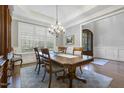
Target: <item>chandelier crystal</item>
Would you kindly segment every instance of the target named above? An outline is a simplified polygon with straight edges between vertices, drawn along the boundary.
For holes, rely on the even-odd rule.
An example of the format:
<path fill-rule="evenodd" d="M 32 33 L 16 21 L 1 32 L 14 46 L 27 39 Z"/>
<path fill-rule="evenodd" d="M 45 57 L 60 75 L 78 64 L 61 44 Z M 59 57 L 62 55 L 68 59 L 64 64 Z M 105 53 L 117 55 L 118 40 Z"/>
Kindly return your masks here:
<path fill-rule="evenodd" d="M 65 30 L 63 26 L 59 21 L 58 23 L 58 6 L 56 4 L 56 24 L 54 26 L 53 23 L 50 27 L 49 29 L 48 27 L 49 33 L 50 33 L 56 36 L 57 38 L 60 34 L 64 34 L 65 32 Z"/>

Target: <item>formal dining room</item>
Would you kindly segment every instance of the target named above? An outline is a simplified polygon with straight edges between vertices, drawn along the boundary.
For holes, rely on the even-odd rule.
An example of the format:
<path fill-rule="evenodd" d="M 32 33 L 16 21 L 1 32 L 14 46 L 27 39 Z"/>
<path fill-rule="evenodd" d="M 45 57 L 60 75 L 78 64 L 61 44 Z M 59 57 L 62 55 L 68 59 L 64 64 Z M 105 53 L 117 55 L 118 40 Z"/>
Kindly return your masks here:
<path fill-rule="evenodd" d="M 124 5 L 0 5 L 0 88 L 124 88 Z"/>

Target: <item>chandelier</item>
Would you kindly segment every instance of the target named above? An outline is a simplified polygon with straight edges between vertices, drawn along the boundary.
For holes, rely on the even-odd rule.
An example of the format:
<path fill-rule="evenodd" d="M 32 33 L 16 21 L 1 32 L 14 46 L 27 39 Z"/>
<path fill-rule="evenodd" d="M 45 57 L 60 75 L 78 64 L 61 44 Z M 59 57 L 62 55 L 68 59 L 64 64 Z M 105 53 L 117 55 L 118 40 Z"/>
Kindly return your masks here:
<path fill-rule="evenodd" d="M 57 38 L 60 34 L 64 34 L 65 32 L 65 30 L 63 26 L 59 21 L 58 23 L 58 6 L 56 4 L 56 23 L 53 25 L 52 23 L 49 29 L 48 27 L 49 33 L 50 33 L 56 36 Z"/>

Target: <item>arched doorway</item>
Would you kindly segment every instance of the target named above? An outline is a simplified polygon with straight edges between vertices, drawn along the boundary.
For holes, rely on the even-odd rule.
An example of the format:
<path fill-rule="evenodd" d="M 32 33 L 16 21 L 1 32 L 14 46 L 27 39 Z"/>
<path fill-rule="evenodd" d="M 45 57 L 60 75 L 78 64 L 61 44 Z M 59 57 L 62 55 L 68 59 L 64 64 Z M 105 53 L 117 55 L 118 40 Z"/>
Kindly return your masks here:
<path fill-rule="evenodd" d="M 83 53 L 84 55 L 88 55 L 93 56 L 93 35 L 92 31 L 91 31 L 88 29 L 83 29 L 82 32 L 82 41 Z"/>

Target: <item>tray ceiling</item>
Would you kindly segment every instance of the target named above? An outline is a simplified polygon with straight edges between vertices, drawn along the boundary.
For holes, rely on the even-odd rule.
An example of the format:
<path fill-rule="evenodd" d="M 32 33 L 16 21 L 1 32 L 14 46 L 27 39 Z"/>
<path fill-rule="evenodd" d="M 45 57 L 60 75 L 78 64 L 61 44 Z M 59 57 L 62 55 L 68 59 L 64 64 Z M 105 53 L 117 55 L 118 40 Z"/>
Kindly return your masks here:
<path fill-rule="evenodd" d="M 60 22 L 67 26 L 68 25 L 73 24 L 70 22 L 74 22 L 79 21 L 78 18 L 81 20 L 83 20 L 90 16 L 95 14 L 113 7 L 117 7 L 121 8 L 122 6 L 105 5 L 60 5 L 58 6 L 59 20 Z M 39 21 L 40 21 L 50 24 L 55 22 L 55 20 L 56 14 L 55 16 L 56 10 L 55 12 L 56 6 L 54 5 L 19 5 L 15 5 L 14 8 L 13 12 L 13 16 L 18 16 L 25 17 Z"/>

